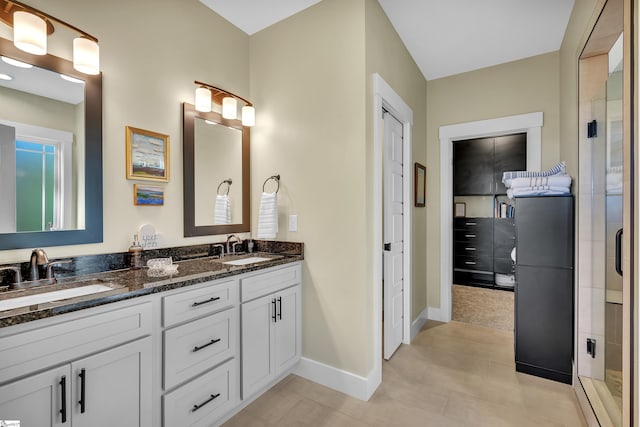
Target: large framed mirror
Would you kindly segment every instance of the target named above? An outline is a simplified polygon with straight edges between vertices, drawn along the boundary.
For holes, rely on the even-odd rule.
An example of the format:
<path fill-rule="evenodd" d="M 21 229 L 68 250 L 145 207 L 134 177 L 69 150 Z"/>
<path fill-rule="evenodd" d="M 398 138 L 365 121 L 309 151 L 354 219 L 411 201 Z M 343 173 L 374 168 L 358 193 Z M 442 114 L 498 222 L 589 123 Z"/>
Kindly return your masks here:
<path fill-rule="evenodd" d="M 242 126 L 241 120 L 226 120 L 217 112 L 199 113 L 192 104 L 183 103 L 183 143 L 184 187 L 184 237 L 212 235 L 250 231 L 250 203 L 249 199 L 250 185 L 250 132 L 248 127 Z"/>
<path fill-rule="evenodd" d="M 102 153 L 102 74 L 91 76 L 76 71 L 70 61 L 49 54 L 40 56 L 29 54 L 17 49 L 10 40 L 0 38 L 0 84 L 0 250 L 68 245 L 103 242 Z"/>

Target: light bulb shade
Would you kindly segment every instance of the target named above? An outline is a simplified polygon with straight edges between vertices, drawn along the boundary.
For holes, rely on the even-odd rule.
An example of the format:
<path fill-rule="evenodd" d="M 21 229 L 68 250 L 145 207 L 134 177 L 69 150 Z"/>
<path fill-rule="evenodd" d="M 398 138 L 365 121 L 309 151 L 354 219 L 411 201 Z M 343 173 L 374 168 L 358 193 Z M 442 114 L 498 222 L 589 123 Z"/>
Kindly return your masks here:
<path fill-rule="evenodd" d="M 47 26 L 45 20 L 31 13 L 22 11 L 18 11 L 13 14 L 14 24 L 14 29 L 13 34 L 15 47 L 26 52 L 37 55 L 45 55 L 47 52 Z"/>
<path fill-rule="evenodd" d="M 243 126 L 247 126 L 250 127 L 255 125 L 255 108 L 252 106 L 243 106 L 242 109 L 242 122 Z"/>
<path fill-rule="evenodd" d="M 212 110 L 211 99 L 211 92 L 208 88 L 202 87 L 198 87 L 195 92 L 195 107 L 197 111 L 204 112 L 209 112 Z"/>
<path fill-rule="evenodd" d="M 237 115 L 237 102 L 235 98 L 229 97 L 224 97 L 222 101 L 222 114 L 223 118 L 233 120 L 231 119 L 236 119 Z"/>
<path fill-rule="evenodd" d="M 100 71 L 100 67 L 99 46 L 97 42 L 83 37 L 78 37 L 73 40 L 73 67 L 80 72 L 91 75 L 97 75 Z"/>

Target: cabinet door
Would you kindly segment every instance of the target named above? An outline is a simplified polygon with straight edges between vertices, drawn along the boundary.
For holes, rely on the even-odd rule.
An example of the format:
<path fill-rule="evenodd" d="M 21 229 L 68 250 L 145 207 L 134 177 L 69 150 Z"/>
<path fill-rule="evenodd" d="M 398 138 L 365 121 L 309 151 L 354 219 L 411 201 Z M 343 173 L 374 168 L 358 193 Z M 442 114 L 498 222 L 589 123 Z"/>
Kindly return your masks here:
<path fill-rule="evenodd" d="M 73 427 L 100 427 L 123 426 L 134 427 L 151 426 L 151 336 L 131 343 L 77 361 L 71 364 L 71 371 L 74 375 L 73 388 L 74 407 L 73 412 Z M 84 374 L 84 379 L 79 376 Z"/>
<path fill-rule="evenodd" d="M 0 387 L 0 419 L 7 420 L 20 420 L 23 427 L 69 426 L 71 422 L 70 400 L 70 369 L 69 364 Z M 66 419 L 63 424 L 63 415 L 62 411 L 66 411 Z M 65 386 L 64 393 L 61 387 Z"/>
<path fill-rule="evenodd" d="M 527 166 L 526 150 L 527 141 L 525 132 L 520 134 L 508 135 L 495 138 L 494 173 L 495 184 L 494 187 L 496 194 L 506 194 L 506 188 L 502 182 L 503 173 L 507 171 L 525 171 Z"/>
<path fill-rule="evenodd" d="M 272 339 L 276 297 L 271 294 L 264 297 L 242 304 L 242 393 L 242 399 L 246 398 L 265 385 L 274 377 L 274 350 L 272 344 Z"/>
<path fill-rule="evenodd" d="M 300 359 L 301 353 L 301 326 L 300 322 L 301 286 L 298 285 L 283 291 L 276 295 L 276 305 L 277 313 L 274 331 L 275 365 L 276 375 L 284 371 L 292 366 Z"/>
<path fill-rule="evenodd" d="M 454 195 L 489 195 L 493 194 L 494 169 L 494 138 L 481 138 L 472 140 L 458 141 L 454 142 L 453 147 L 454 181 Z"/>
<path fill-rule="evenodd" d="M 517 275 L 515 321 L 515 350 L 516 362 L 570 376 L 572 371 L 573 342 L 573 270 L 566 269 L 520 266 L 516 266 Z"/>

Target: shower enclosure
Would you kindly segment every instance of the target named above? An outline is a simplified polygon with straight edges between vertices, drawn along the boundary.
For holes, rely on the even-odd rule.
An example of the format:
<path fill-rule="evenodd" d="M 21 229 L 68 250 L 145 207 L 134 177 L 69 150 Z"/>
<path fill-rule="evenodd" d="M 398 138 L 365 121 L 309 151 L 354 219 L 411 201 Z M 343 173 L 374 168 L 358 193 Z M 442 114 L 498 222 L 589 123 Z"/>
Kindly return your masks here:
<path fill-rule="evenodd" d="M 580 96 L 579 195 L 578 226 L 577 337 L 576 356 L 578 387 L 582 387 L 591 406 L 601 425 L 622 425 L 630 412 L 628 404 L 629 397 L 624 390 L 625 381 L 628 387 L 629 375 L 624 366 L 629 366 L 624 353 L 630 353 L 629 314 L 631 310 L 628 299 L 629 292 L 624 290 L 622 264 L 623 234 L 623 214 L 626 200 L 624 183 L 625 155 L 624 135 L 625 127 L 625 108 L 624 73 L 623 0 L 609 0 L 605 5 L 580 57 L 579 66 Z"/>

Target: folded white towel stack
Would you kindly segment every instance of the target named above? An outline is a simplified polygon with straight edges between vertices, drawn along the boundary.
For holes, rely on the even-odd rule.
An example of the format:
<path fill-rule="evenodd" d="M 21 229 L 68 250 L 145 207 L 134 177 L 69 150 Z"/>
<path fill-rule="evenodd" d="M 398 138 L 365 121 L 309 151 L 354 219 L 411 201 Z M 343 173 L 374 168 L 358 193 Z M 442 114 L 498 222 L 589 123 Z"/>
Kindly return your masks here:
<path fill-rule="evenodd" d="M 228 195 L 217 195 L 216 198 L 214 214 L 214 224 L 231 224 L 231 211 L 230 200 Z"/>
<path fill-rule="evenodd" d="M 275 239 L 278 231 L 278 216 L 277 193 L 263 193 L 262 194 L 259 213 L 257 238 L 262 239 Z"/>
<path fill-rule="evenodd" d="M 507 188 L 507 194 L 509 198 L 528 196 L 545 195 L 559 195 L 570 194 L 570 189 L 572 181 L 572 177 L 566 174 L 566 163 L 562 161 L 547 171 L 540 172 L 522 171 L 505 172 L 503 175 L 503 182 Z"/>

